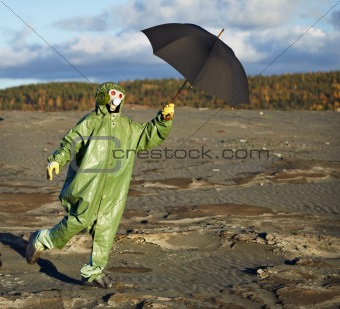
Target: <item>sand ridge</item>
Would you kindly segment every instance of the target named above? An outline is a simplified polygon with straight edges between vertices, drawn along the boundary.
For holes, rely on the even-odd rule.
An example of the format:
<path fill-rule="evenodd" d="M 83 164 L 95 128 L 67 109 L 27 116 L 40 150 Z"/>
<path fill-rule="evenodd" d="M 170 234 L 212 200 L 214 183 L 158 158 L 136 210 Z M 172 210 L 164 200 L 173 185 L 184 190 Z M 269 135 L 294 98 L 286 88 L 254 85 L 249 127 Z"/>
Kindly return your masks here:
<path fill-rule="evenodd" d="M 80 280 L 79 268 L 87 261 L 91 246 L 91 237 L 84 232 L 77 235 L 62 251 L 52 250 L 43 254 L 36 265 L 28 266 L 24 258 L 25 247 L 31 232 L 42 227 L 50 227 L 63 217 L 64 211 L 57 198 L 66 174 L 66 168 L 51 183 L 45 179 L 46 158 L 58 145 L 60 138 L 86 113 L 80 112 L 54 113 L 2 112 L 1 118 L 0 189 L 0 308 L 337 308 L 340 304 L 339 186 L 340 166 L 340 113 L 332 112 L 227 111 L 199 110 L 184 107 L 176 109 L 173 129 L 168 139 L 159 149 L 162 157 L 137 158 L 133 174 L 125 213 L 111 254 L 107 272 L 114 280 L 114 287 L 109 290 L 82 287 Z M 138 122 L 153 118 L 157 110 L 127 108 L 126 113 Z M 175 157 L 166 159 L 164 149 L 171 150 Z M 194 149 L 199 158 L 184 156 Z M 206 122 L 205 126 L 197 131 L 200 125 Z"/>

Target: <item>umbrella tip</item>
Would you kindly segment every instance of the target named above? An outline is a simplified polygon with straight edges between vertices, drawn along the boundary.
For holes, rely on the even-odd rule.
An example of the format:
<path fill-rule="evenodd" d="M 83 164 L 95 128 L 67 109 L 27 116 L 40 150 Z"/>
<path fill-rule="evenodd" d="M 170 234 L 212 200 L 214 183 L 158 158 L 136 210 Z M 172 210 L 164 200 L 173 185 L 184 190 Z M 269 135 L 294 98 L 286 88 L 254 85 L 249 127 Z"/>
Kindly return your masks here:
<path fill-rule="evenodd" d="M 224 31 L 224 27 L 220 32 L 218 36 L 216 37 L 219 38 Z"/>

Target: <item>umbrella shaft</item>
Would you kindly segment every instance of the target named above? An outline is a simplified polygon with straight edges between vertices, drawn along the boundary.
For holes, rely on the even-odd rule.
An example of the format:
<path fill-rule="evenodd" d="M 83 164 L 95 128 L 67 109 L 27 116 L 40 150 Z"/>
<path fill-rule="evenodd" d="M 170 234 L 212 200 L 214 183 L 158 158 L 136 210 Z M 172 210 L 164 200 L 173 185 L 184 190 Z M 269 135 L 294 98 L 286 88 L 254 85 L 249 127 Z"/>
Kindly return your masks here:
<path fill-rule="evenodd" d="M 175 102 L 174 101 L 180 93 L 185 86 L 188 81 L 186 79 L 185 81 L 174 97 L 171 99 L 171 102 Z"/>

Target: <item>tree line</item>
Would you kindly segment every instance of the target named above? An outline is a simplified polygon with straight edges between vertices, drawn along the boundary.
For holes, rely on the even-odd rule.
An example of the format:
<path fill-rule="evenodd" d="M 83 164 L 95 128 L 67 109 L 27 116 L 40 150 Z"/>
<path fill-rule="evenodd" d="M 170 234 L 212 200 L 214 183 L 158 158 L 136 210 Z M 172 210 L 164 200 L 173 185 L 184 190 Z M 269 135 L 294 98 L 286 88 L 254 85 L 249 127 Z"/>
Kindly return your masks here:
<path fill-rule="evenodd" d="M 293 110 L 340 110 L 340 70 L 330 72 L 301 73 L 266 76 L 248 76 L 250 100 L 250 105 L 242 104 L 237 108 Z M 48 83 L 24 85 L 0 90 L 0 110 L 48 111 L 90 110 L 95 107 L 95 95 L 97 84 L 74 82 L 54 82 Z M 126 104 L 154 107 L 161 107 L 168 103 L 182 85 L 183 79 L 146 79 L 120 82 L 121 86 L 126 89 Z M 183 89 L 175 102 L 177 106 L 189 106 L 199 108 L 230 108 L 230 106 L 218 98 L 205 91 L 189 86 Z"/>

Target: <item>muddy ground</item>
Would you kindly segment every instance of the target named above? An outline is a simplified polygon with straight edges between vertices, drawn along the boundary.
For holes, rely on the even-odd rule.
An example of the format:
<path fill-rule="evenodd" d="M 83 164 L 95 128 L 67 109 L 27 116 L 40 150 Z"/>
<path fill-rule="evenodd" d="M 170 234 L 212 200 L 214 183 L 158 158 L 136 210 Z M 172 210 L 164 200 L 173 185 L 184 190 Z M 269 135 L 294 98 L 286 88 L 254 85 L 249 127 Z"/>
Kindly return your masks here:
<path fill-rule="evenodd" d="M 338 308 L 340 304 L 340 204 L 340 112 L 305 112 L 200 110 L 188 108 L 177 108 L 172 131 L 168 139 L 159 149 L 162 154 L 161 158 L 151 156 L 137 158 L 125 211 L 106 271 L 114 282 L 113 288 L 106 290 L 81 286 L 79 270 L 88 260 L 91 248 L 91 238 L 84 233 L 75 236 L 64 249 L 45 251 L 35 266 L 28 265 L 24 258 L 26 244 L 31 232 L 44 227 L 52 227 L 66 214 L 57 199 L 66 174 L 66 168 L 50 182 L 45 179 L 46 158 L 58 146 L 60 138 L 83 116 L 84 112 L 46 113 L 20 112 L 1 112 L 0 191 L 0 308 Z M 138 122 L 146 121 L 152 118 L 157 110 L 126 108 L 126 114 Z M 195 157 L 188 155 L 194 148 Z"/>

